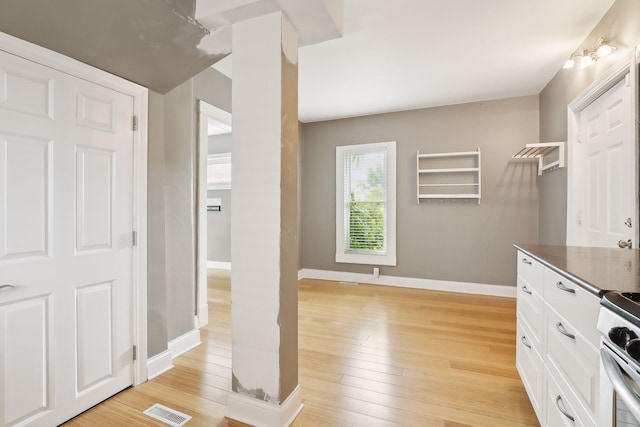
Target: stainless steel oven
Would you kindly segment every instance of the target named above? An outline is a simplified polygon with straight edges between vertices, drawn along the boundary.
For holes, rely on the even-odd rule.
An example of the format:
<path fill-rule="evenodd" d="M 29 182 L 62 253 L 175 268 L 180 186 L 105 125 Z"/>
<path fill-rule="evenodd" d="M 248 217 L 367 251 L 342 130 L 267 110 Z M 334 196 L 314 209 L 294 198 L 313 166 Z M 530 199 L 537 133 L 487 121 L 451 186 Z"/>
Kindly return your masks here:
<path fill-rule="evenodd" d="M 640 427 L 640 293 L 620 293 L 612 292 L 604 295 L 602 299 L 598 320 L 598 327 L 601 337 L 601 391 L 600 395 L 601 403 L 601 418 L 598 426 L 631 427 Z"/>

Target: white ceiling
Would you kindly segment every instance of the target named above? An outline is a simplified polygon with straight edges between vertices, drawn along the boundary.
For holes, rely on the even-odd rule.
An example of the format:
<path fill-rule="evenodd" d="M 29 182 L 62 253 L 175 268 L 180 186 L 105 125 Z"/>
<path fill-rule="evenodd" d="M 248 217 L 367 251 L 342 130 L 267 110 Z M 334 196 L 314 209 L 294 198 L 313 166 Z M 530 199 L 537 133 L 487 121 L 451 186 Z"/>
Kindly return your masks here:
<path fill-rule="evenodd" d="M 341 118 L 534 94 L 538 94 L 561 67 L 570 54 L 579 46 L 615 0 L 344 0 L 344 37 L 299 48 L 299 117 L 302 123 Z M 213 67 L 231 76 L 231 60 L 224 60 Z"/>

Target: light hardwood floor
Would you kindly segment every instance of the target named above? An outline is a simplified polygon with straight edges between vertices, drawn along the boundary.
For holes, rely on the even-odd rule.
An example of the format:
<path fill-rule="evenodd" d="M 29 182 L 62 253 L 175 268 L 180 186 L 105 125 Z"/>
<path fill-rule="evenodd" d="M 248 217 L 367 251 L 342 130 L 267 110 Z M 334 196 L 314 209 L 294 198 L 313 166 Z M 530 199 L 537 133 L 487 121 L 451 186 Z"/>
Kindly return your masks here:
<path fill-rule="evenodd" d="M 451 427 L 474 426 L 539 426 L 515 367 L 515 299 L 491 297 L 365 285 L 349 285 L 313 280 L 301 280 L 299 286 L 299 381 L 305 407 L 294 423 L 294 427 L 309 426 L 441 426 Z M 227 392 L 230 387 L 231 368 L 230 281 L 221 271 L 209 275 L 209 325 L 201 331 L 203 344 L 174 361 L 174 369 L 138 387 L 128 389 L 68 422 L 67 426 L 102 426 L 165 425 L 141 414 L 143 410 L 157 402 L 194 416 L 187 426 L 243 426 L 224 417 Z"/>

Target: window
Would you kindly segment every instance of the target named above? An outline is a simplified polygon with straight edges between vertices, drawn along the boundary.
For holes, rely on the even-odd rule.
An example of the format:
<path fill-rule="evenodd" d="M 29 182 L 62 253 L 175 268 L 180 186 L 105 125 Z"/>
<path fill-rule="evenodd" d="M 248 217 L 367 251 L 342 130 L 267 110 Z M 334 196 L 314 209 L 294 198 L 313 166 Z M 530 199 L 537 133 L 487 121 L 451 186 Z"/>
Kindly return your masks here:
<path fill-rule="evenodd" d="M 336 262 L 382 265 L 396 265 L 396 202 L 396 159 L 395 142 L 386 142 L 336 147 Z"/>
<path fill-rule="evenodd" d="M 231 153 L 223 153 L 219 154 L 212 154 L 208 155 L 207 174 L 207 189 L 212 190 L 231 189 Z"/>

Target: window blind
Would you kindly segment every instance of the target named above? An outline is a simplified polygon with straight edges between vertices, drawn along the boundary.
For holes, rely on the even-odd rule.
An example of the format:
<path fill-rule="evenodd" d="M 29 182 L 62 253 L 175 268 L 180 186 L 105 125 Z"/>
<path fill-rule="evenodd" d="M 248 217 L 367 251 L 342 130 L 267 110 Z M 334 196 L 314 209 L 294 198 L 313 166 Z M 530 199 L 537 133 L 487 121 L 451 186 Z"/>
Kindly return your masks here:
<path fill-rule="evenodd" d="M 387 183 L 387 174 L 388 162 L 386 149 L 378 149 L 346 153 L 344 157 L 344 246 L 347 252 L 352 253 L 385 254 L 386 250 L 387 196 L 388 192 Z"/>

